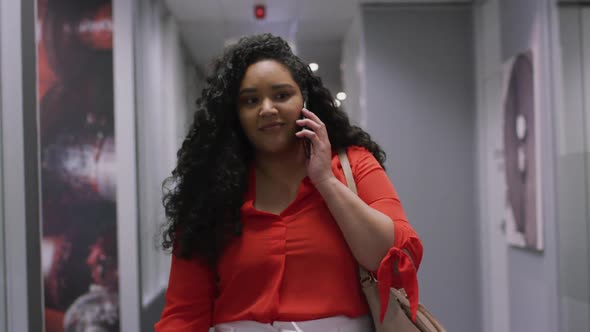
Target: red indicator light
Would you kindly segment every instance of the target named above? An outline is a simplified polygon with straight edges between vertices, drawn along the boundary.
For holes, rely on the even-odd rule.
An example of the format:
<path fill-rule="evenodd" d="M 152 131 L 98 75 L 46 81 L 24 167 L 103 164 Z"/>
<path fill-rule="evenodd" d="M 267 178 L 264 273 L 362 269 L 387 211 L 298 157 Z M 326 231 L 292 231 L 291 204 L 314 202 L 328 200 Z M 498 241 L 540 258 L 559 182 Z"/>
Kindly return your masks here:
<path fill-rule="evenodd" d="M 266 6 L 264 5 L 255 5 L 254 11 L 255 17 L 256 19 L 261 20 L 265 18 L 266 16 Z"/>

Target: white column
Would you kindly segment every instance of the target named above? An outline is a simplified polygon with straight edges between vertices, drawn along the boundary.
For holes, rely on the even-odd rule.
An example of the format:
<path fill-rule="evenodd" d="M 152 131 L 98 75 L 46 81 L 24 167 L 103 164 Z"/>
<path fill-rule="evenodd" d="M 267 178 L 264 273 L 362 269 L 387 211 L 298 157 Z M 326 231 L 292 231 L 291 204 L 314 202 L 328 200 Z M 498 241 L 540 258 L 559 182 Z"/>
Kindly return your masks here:
<path fill-rule="evenodd" d="M 0 254 L 5 258 L 5 273 L 6 290 L 4 303 L 6 311 L 2 310 L 5 319 L 1 319 L 0 331 L 4 328 L 8 331 L 29 331 L 28 317 L 27 274 L 27 262 L 25 198 L 25 178 L 23 118 L 22 91 L 21 16 L 21 1 L 0 0 L 0 51 L 1 113 L 1 143 L 2 187 L 4 231 L 4 245 Z"/>
<path fill-rule="evenodd" d="M 140 331 L 140 292 L 138 238 L 139 231 L 138 224 L 137 198 L 136 123 L 134 54 L 135 43 L 134 34 L 137 4 L 135 0 L 113 0 L 113 16 L 114 98 L 116 154 L 117 158 L 117 221 L 119 260 L 119 270 L 120 324 L 122 332 L 133 332 Z"/>

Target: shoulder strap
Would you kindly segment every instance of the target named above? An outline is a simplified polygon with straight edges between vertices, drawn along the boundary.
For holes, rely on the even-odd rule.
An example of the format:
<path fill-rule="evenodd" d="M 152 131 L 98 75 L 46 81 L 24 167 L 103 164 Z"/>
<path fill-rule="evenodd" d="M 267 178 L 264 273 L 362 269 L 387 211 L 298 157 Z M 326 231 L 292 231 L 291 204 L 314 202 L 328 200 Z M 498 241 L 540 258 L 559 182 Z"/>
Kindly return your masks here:
<path fill-rule="evenodd" d="M 345 150 L 341 150 L 338 154 L 339 158 L 346 180 L 348 186 L 350 190 L 354 192 L 356 194 L 358 194 L 352 171 L 349 160 L 347 156 L 347 154 Z"/>
<path fill-rule="evenodd" d="M 349 160 L 347 155 L 346 150 L 339 150 L 338 155 L 346 180 L 347 185 L 352 192 L 358 194 L 352 171 Z M 370 273 L 359 264 L 359 277 L 362 284 L 370 280 L 374 280 Z"/>

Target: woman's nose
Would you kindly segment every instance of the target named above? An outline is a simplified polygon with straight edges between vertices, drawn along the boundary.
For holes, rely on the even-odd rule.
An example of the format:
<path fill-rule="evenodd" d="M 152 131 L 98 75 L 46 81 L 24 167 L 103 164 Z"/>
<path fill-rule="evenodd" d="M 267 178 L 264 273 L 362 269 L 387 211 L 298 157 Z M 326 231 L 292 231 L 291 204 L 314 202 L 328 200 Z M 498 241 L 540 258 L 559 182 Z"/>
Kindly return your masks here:
<path fill-rule="evenodd" d="M 262 117 L 273 116 L 277 114 L 278 110 L 276 109 L 272 100 L 266 98 L 262 100 L 260 112 L 260 116 Z"/>

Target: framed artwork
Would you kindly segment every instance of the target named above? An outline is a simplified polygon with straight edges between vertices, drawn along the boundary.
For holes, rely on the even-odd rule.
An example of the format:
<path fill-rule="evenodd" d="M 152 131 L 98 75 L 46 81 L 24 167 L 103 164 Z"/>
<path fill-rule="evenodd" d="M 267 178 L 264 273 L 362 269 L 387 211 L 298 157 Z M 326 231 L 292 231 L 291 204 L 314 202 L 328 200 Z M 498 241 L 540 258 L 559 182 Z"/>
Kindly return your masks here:
<path fill-rule="evenodd" d="M 503 172 L 506 186 L 504 219 L 506 227 L 507 242 L 512 246 L 539 251 L 543 251 L 543 228 L 541 208 L 541 190 L 539 154 L 539 117 L 537 113 L 538 105 L 536 74 L 537 65 L 534 50 L 530 49 L 514 56 L 505 63 L 504 96 L 502 103 Z"/>
<path fill-rule="evenodd" d="M 41 259 L 43 278 L 44 322 L 45 332 L 78 331 L 119 331 L 119 290 L 116 189 L 116 164 L 114 122 L 112 0 L 83 1 L 73 0 L 37 0 L 37 87 L 38 94 L 41 243 Z"/>

